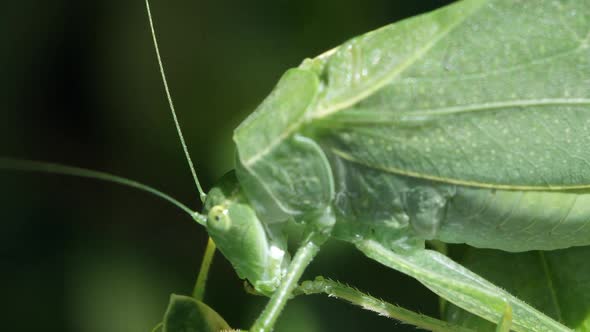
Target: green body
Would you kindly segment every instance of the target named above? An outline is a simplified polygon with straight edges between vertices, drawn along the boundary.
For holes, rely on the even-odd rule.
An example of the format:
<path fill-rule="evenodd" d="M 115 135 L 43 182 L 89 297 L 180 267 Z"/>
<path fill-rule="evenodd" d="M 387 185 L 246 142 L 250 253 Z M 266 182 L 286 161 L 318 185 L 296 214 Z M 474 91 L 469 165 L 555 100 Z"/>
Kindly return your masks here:
<path fill-rule="evenodd" d="M 235 130 L 236 170 L 209 195 L 206 207 L 210 235 L 241 276 L 249 280 L 259 292 L 274 295 L 252 328 L 253 332 L 270 330 L 306 267 L 329 236 L 352 243 L 369 258 L 414 277 L 442 297 L 479 316 L 498 323 L 507 309 L 514 311 L 513 328 L 518 331 L 567 331 L 563 326 L 437 252 L 423 249 L 426 239 L 510 251 L 549 250 L 590 244 L 590 5 L 590 1 L 560 1 L 469 0 L 372 31 L 287 71 L 265 101 Z M 290 220 L 306 224 L 307 235 L 290 263 L 283 226 Z M 214 195 L 216 190 L 235 195 Z"/>
<path fill-rule="evenodd" d="M 304 61 L 300 68 L 288 71 L 268 98 L 235 132 L 239 181 L 263 222 L 276 223 L 292 217 L 303 220 L 332 206 L 337 222 L 335 236 L 348 240 L 375 237 L 393 247 L 420 247 L 425 238 L 510 251 L 547 250 L 590 244 L 590 108 L 590 52 L 587 22 L 582 17 L 590 16 L 590 3 L 586 1 L 555 2 L 465 1 L 355 38 L 319 58 Z M 574 11 L 578 18 L 559 25 L 539 25 L 532 22 L 561 9 L 564 16 Z M 527 41 L 541 37 L 545 39 L 541 47 L 532 49 Z M 523 7 L 516 12 L 511 6 Z"/>

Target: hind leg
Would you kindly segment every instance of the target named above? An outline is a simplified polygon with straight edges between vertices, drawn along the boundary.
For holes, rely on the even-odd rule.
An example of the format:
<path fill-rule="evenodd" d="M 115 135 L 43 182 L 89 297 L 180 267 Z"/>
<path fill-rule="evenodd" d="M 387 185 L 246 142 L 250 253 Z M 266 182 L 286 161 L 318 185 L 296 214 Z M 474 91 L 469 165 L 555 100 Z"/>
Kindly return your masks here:
<path fill-rule="evenodd" d="M 518 299 L 509 293 L 498 287 L 445 256 L 432 250 L 418 249 L 401 253 L 395 252 L 373 240 L 364 240 L 356 244 L 357 248 L 371 258 L 389 267 L 413 277 L 437 294 L 458 306 L 493 323 L 499 323 L 499 331 L 506 331 L 511 328 L 516 331 L 571 331 L 571 330 Z"/>

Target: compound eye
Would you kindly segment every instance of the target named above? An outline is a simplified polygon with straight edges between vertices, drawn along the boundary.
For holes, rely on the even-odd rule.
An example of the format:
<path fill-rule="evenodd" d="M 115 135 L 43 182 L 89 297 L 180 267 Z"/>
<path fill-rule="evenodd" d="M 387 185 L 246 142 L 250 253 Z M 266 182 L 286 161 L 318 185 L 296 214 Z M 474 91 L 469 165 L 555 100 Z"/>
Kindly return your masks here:
<path fill-rule="evenodd" d="M 228 231 L 231 227 L 231 221 L 229 217 L 227 208 L 222 206 L 218 205 L 210 209 L 208 216 L 208 220 L 207 225 L 217 230 L 224 231 Z"/>

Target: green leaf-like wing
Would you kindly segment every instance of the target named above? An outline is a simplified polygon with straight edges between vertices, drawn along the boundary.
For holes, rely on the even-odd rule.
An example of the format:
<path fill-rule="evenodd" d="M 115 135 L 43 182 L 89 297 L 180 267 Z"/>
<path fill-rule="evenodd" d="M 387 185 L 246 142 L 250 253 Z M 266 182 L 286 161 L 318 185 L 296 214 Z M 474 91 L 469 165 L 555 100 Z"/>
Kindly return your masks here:
<path fill-rule="evenodd" d="M 590 247 L 578 247 L 548 252 L 534 251 L 516 254 L 495 250 L 487 250 L 470 248 L 462 262 L 468 268 L 501 287 L 555 319 L 578 331 L 590 331 L 590 266 L 587 261 L 590 256 Z M 449 303 L 445 309 L 444 315 L 447 320 L 482 331 L 494 331 L 495 327 L 487 322 Z"/>
<path fill-rule="evenodd" d="M 263 102 L 234 132 L 234 140 L 237 150 L 237 176 L 244 191 L 257 210 L 259 216 L 264 220 L 284 220 L 289 215 L 303 215 L 324 210 L 331 200 L 333 195 L 332 174 L 326 157 L 315 141 L 301 135 L 300 129 L 305 120 L 305 114 L 318 97 L 319 80 L 315 72 L 307 69 L 291 69 L 285 73 L 273 91 Z"/>
<path fill-rule="evenodd" d="M 451 183 L 491 188 L 559 190 L 590 187 L 590 11 L 590 1 L 554 1 L 474 0 L 465 1 L 379 29 L 345 43 L 326 58 L 322 76 L 323 91 L 312 115 L 323 144 L 342 158 L 388 172 Z"/>
<path fill-rule="evenodd" d="M 187 296 L 172 294 L 170 298 L 170 302 L 163 319 L 163 332 L 218 332 L 221 330 L 230 330 L 231 328 L 219 314 L 202 302 Z"/>

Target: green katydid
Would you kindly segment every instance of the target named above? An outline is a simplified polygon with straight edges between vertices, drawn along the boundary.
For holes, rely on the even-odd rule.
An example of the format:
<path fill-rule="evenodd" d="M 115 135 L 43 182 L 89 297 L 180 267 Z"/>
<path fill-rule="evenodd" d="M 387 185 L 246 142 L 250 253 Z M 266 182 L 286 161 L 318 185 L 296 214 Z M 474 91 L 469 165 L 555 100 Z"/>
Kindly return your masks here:
<path fill-rule="evenodd" d="M 518 331 L 565 331 L 569 330 L 437 252 L 424 249 L 426 239 L 512 251 L 547 250 L 590 244 L 587 145 L 590 122 L 590 94 L 587 89 L 590 67 L 590 3 L 583 1 L 557 2 L 549 1 L 529 2 L 468 0 L 367 33 L 288 71 L 258 109 L 235 130 L 236 170 L 223 178 L 207 195 L 204 214 L 192 214 L 206 229 L 241 278 L 247 279 L 257 291 L 272 298 L 250 330 L 270 331 L 303 272 L 326 240 L 333 238 L 348 242 L 376 261 L 414 277 L 442 297 L 475 314 Z M 305 224 L 308 233 L 292 259 L 288 257 L 284 229 L 287 220 Z M 560 20 L 541 20 L 548 15 Z"/>
<path fill-rule="evenodd" d="M 260 292 L 275 292 L 267 308 L 254 325 L 252 330 L 269 330 L 302 272 L 328 236 L 353 243 L 370 258 L 415 277 L 446 299 L 489 320 L 498 321 L 506 304 L 512 306 L 514 330 L 559 330 L 564 328 L 551 322 L 527 322 L 533 309 L 438 254 L 423 248 L 424 240 L 432 239 L 511 251 L 546 250 L 589 244 L 588 211 L 586 144 L 585 139 L 572 140 L 588 130 L 590 125 L 588 89 L 580 82 L 587 81 L 590 56 L 588 22 L 583 19 L 542 26 L 533 22 L 544 15 L 578 15 L 586 18 L 590 5 L 586 3 L 537 2 L 528 9 L 512 1 L 466 1 L 362 35 L 317 58 L 304 61 L 299 68 L 288 71 L 262 105 L 235 130 L 236 156 L 236 177 L 227 177 L 206 203 L 210 227 L 221 227 L 210 234 L 241 276 L 249 279 Z M 280 268 L 285 245 L 280 236 L 280 221 L 292 218 L 308 224 L 311 231 L 286 271 Z M 251 236 L 253 252 L 231 246 L 233 236 L 223 237 L 236 217 L 257 219 L 262 226 Z M 544 44 L 534 48 L 521 41 L 544 37 Z M 238 227 L 255 222 L 234 221 Z M 471 94 L 456 92 L 468 88 Z"/>

